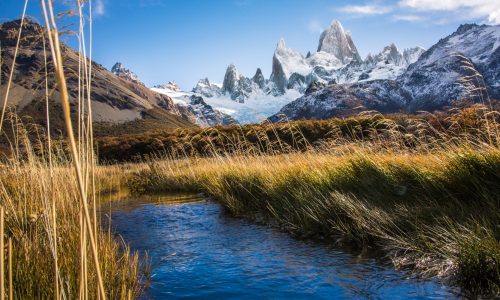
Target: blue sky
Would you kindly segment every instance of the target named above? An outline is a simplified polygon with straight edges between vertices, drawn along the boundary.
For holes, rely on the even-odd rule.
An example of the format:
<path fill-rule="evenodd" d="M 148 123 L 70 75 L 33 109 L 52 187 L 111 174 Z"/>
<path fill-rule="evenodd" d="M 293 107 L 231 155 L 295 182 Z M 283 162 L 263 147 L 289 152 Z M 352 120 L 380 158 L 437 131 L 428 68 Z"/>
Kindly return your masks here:
<path fill-rule="evenodd" d="M 135 0 L 93 0 L 94 16 L 93 59 L 109 69 L 118 60 L 136 73 L 148 86 L 174 80 L 184 89 L 191 89 L 200 78 L 207 77 L 216 82 L 222 82 L 226 66 L 233 62 L 243 75 L 253 76 L 257 67 L 261 67 L 266 77 L 270 75 L 273 52 L 278 41 L 282 37 L 286 40 L 287 46 L 303 53 L 316 50 L 320 32 L 334 20 L 340 20 L 345 29 L 352 32 L 354 41 L 363 58 L 370 52 L 379 52 L 384 46 L 393 42 L 400 48 L 419 46 L 427 48 L 454 31 L 462 23 L 500 23 L 500 0 L 362 0 L 358 1 L 332 0 Z M 21 16 L 23 0 L 0 0 L 0 21 L 10 20 Z M 30 0 L 28 14 L 36 19 L 40 19 L 39 1 Z"/>

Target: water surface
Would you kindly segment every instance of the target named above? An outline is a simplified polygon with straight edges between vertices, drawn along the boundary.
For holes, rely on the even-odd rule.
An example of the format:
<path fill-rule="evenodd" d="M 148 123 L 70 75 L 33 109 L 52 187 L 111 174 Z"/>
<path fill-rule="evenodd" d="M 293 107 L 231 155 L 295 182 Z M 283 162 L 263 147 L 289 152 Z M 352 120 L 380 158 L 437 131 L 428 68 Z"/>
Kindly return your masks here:
<path fill-rule="evenodd" d="M 445 299 L 456 298 L 449 288 L 434 280 L 418 280 L 403 272 L 398 272 L 382 260 L 313 242 L 295 240 L 287 234 L 268 227 L 254 224 L 244 220 L 231 217 L 224 213 L 220 205 L 211 201 L 200 201 L 192 202 L 192 198 L 183 198 L 182 201 L 138 204 L 127 202 L 112 206 L 112 227 L 134 250 L 147 251 L 153 266 L 153 277 L 144 298 L 163 299 L 192 298 L 227 299 L 423 299 Z"/>

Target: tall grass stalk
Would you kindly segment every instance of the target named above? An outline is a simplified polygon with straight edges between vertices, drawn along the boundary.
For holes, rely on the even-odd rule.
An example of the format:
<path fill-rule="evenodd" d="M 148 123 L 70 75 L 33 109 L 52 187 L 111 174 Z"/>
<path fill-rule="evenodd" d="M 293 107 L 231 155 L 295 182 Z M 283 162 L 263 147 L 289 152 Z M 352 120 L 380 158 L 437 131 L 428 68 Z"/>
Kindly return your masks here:
<path fill-rule="evenodd" d="M 101 273 L 96 242 L 90 216 L 87 199 L 87 194 L 83 176 L 82 169 L 79 159 L 79 154 L 74 136 L 69 103 L 69 99 L 64 72 L 59 40 L 59 36 L 56 25 L 51 1 L 48 2 L 48 13 L 44 0 L 42 0 L 42 6 L 46 22 L 46 26 L 49 32 L 49 39 L 53 54 L 53 58 L 56 76 L 60 92 L 60 99 L 63 109 L 65 124 L 73 162 L 77 178 L 80 194 L 85 223 L 88 233 L 97 276 L 100 298 L 106 299 L 105 291 Z M 81 6 L 80 1 L 77 6 Z"/>
<path fill-rule="evenodd" d="M 8 237 L 7 259 L 0 253 L 0 288 L 2 299 L 6 296 L 10 298 L 101 299 L 121 299 L 138 296 L 141 288 L 141 267 L 137 254 L 130 253 L 130 249 L 102 231 L 98 226 L 98 192 L 108 179 L 101 176 L 102 171 L 96 168 L 94 155 L 91 102 L 92 62 L 86 55 L 83 1 L 76 1 L 80 25 L 77 34 L 81 46 L 79 60 L 81 67 L 78 78 L 81 97 L 76 98 L 78 130 L 76 139 L 72 123 L 68 90 L 66 84 L 62 47 L 60 43 L 52 1 L 40 0 L 47 29 L 40 32 L 44 63 L 42 72 L 45 76 L 45 99 L 46 135 L 42 138 L 37 131 L 38 140 L 33 140 L 33 134 L 15 114 L 7 114 L 9 92 L 15 72 L 15 62 L 20 51 L 25 12 L 21 22 L 2 109 L 0 132 L 10 143 L 12 155 L 2 162 L 0 173 L 0 203 L 5 211 L 5 226 L 0 233 L 0 249 L 4 249 L 4 242 Z M 67 157 L 62 145 L 51 138 L 51 124 L 49 76 L 55 76 L 66 129 L 70 158 Z M 6 134 L 6 121 L 10 122 L 12 133 Z M 105 187 L 112 190 L 116 180 Z M 9 267 L 3 266 L 6 259 Z M 121 178 L 117 173 L 113 178 Z M 91 22 L 91 4 L 89 8 Z"/>

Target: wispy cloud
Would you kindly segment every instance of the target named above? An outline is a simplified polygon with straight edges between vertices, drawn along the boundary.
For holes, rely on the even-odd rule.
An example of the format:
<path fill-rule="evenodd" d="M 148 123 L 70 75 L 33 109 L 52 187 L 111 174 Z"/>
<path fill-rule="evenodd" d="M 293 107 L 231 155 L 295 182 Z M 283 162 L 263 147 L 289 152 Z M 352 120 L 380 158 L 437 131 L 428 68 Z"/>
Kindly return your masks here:
<path fill-rule="evenodd" d="M 472 18 L 486 18 L 491 23 L 500 24 L 500 0 L 400 0 L 399 5 L 404 8 L 409 8 L 418 11 L 460 12 Z"/>
<path fill-rule="evenodd" d="M 336 10 L 340 12 L 348 14 L 361 15 L 367 16 L 370 15 L 379 15 L 386 14 L 392 11 L 392 8 L 388 6 L 372 5 L 350 5 L 342 7 L 341 7 Z"/>
<path fill-rule="evenodd" d="M 105 15 L 106 11 L 104 0 L 96 0 L 93 9 L 93 14 L 98 17 L 101 16 Z"/>
<path fill-rule="evenodd" d="M 414 22 L 418 22 L 424 20 L 425 18 L 421 16 L 417 15 L 408 14 L 404 15 L 406 14 L 401 15 L 398 14 L 394 15 L 393 16 L 393 20 L 398 21 Z"/>
<path fill-rule="evenodd" d="M 324 29 L 321 24 L 319 20 L 315 19 L 312 20 L 311 19 L 307 25 L 307 29 L 312 33 L 321 33 Z"/>

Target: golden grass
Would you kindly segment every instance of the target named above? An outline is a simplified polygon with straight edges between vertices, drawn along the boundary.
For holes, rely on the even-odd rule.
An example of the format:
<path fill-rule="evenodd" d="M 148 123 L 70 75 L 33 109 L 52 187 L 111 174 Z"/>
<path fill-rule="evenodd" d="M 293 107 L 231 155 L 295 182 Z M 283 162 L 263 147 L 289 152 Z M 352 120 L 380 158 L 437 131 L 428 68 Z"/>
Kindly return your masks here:
<path fill-rule="evenodd" d="M 93 148 L 92 112 L 90 103 L 92 68 L 87 57 L 83 25 L 85 16 L 82 11 L 83 1 L 76 1 L 80 26 L 76 34 L 81 47 L 80 54 L 78 112 L 76 138 L 70 114 L 70 106 L 59 39 L 52 1 L 41 0 L 41 5 L 47 29 L 40 32 L 44 46 L 47 132 L 50 132 L 49 99 L 47 61 L 52 60 L 66 127 L 68 151 L 63 151 L 53 145 L 50 136 L 36 142 L 38 149 L 37 156 L 26 130 L 13 116 L 10 156 L 2 165 L 0 172 L 0 204 L 2 211 L 0 231 L 0 249 L 4 249 L 4 241 L 8 241 L 7 271 L 4 267 L 5 263 L 4 250 L 0 258 L 0 298 L 4 298 L 7 291 L 10 298 L 29 299 L 49 298 L 62 299 L 128 299 L 139 295 L 142 285 L 141 265 L 137 254 L 132 254 L 126 245 L 119 243 L 110 232 L 100 228 L 97 207 L 100 200 L 99 190 L 114 190 L 113 175 L 100 183 L 96 181 L 100 173 L 96 169 Z M 5 133 L 3 122 L 9 98 L 9 93 L 15 70 L 16 59 L 20 43 L 25 13 L 23 12 L 12 64 L 2 108 L 0 123 L 0 132 Z M 91 24 L 92 13 L 89 5 L 89 20 Z M 105 188 L 101 183 L 110 183 Z M 5 277 L 9 278 L 6 286 Z"/>
<path fill-rule="evenodd" d="M 375 152 L 361 148 L 342 154 L 319 152 L 294 153 L 271 156 L 236 156 L 151 162 L 146 169 L 138 171 L 128 184 L 137 192 L 197 191 L 206 193 L 222 203 L 234 214 L 272 222 L 299 237 L 325 237 L 361 245 L 374 244 L 384 249 L 393 259 L 395 266 L 410 268 L 424 275 L 446 277 L 472 293 L 499 293 L 500 284 L 500 248 L 499 235 L 500 205 L 498 196 L 500 192 L 500 151 L 496 148 L 485 147 L 484 149 L 456 148 L 430 153 Z"/>
<path fill-rule="evenodd" d="M 13 261 L 13 293 L 18 299 L 55 298 L 54 279 L 60 283 L 60 296 L 66 298 L 75 298 L 79 296 L 80 290 L 82 263 L 80 259 L 82 251 L 81 246 L 81 210 L 79 204 L 79 189 L 74 178 L 74 172 L 67 164 L 54 167 L 51 172 L 46 164 L 36 161 L 31 161 L 27 164 L 18 164 L 14 163 L 4 166 L 0 175 L 0 200 L 6 208 L 6 235 L 12 240 L 14 252 Z M 108 232 L 98 230 L 97 244 L 106 296 L 113 300 L 125 297 L 130 292 L 136 296 L 141 290 L 141 267 L 136 254 L 131 254 L 126 245 L 120 243 Z M 93 299 L 97 297 L 97 284 L 90 284 L 97 281 L 96 271 L 89 262 L 85 275 L 88 283 L 84 290 L 87 297 Z M 51 200 L 55 205 L 57 216 L 57 235 L 55 239 L 53 234 Z M 57 280 L 53 275 L 53 268 L 55 260 L 54 243 L 58 241 L 58 261 Z M 98 184 L 97 189 L 105 191 L 114 187 Z M 90 254 L 90 246 L 86 245 L 86 251 Z M 114 184 L 111 179 L 110 184 Z"/>

